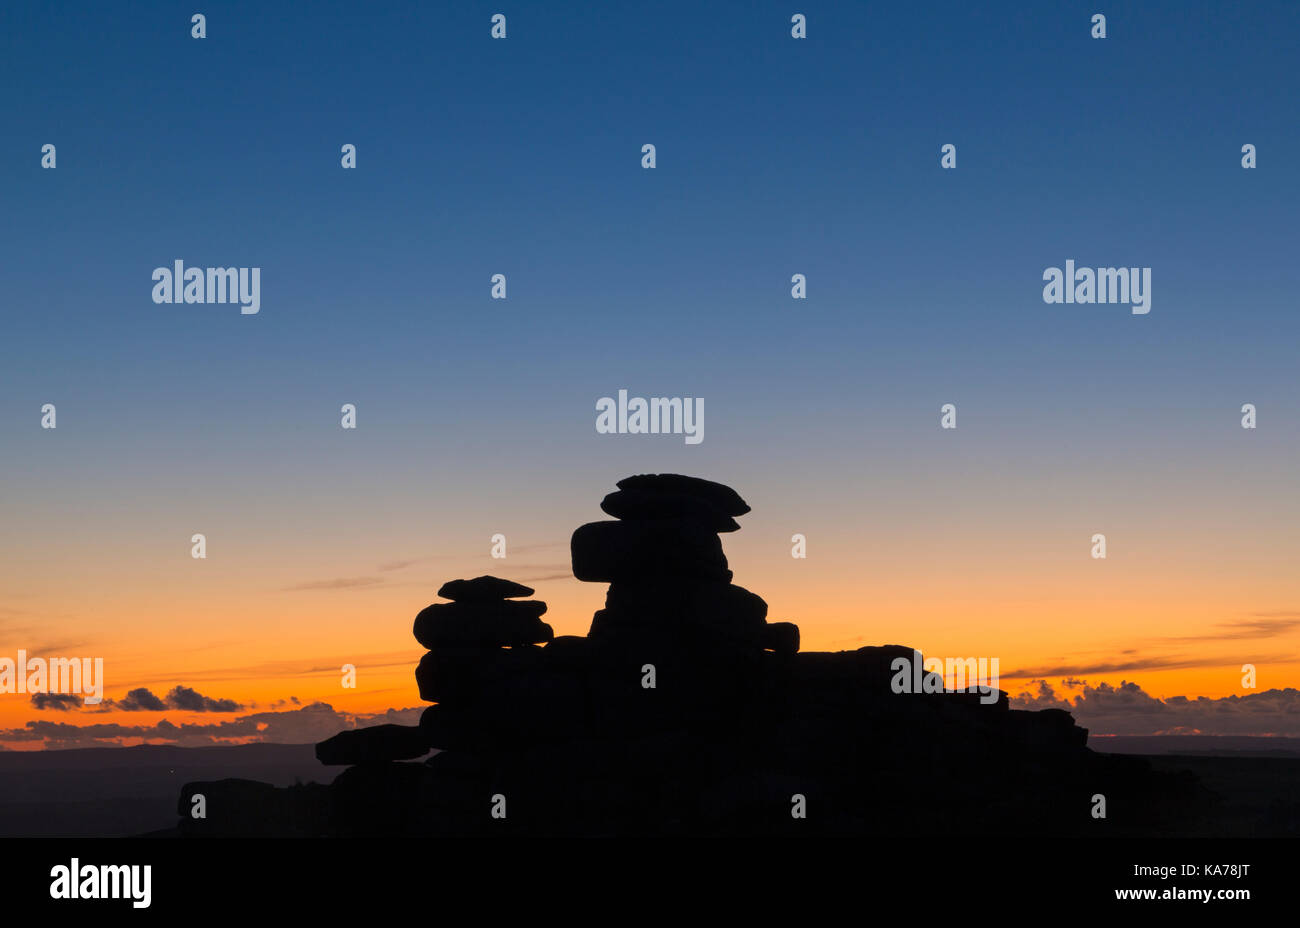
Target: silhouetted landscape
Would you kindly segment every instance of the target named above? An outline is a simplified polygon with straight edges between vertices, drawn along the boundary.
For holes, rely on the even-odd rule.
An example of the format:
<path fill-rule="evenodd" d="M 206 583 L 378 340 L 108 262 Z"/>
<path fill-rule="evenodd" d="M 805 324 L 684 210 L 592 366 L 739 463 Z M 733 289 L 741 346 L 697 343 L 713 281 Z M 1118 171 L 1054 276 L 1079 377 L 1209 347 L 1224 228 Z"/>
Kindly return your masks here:
<path fill-rule="evenodd" d="M 579 580 L 610 585 L 586 636 L 555 636 L 529 586 L 490 576 L 447 581 L 414 620 L 413 635 L 428 652 L 414 670 L 417 694 L 430 703 L 417 726 L 386 725 L 349 729 L 316 745 L 259 743 L 206 747 L 150 745 L 0 753 L 0 836 L 327 836 L 332 835 L 911 834 L 955 825 L 1001 835 L 1246 837 L 1300 835 L 1300 738 L 1184 735 L 1092 737 L 1062 709 L 1016 710 L 1002 691 L 949 690 L 929 671 L 919 692 L 895 692 L 896 661 L 916 657 L 911 646 L 884 644 L 837 652 L 802 652 L 796 623 L 770 620 L 763 598 L 735 584 L 719 535 L 736 531 L 749 506 L 731 487 L 682 475 L 642 475 L 625 479 L 600 504 L 613 519 L 580 526 L 571 539 L 572 570 Z M 1106 818 L 1091 815 L 1096 795 L 1105 796 Z"/>
<path fill-rule="evenodd" d="M 200 747 L 150 745 L 0 753 L 0 837 L 55 836 L 123 837 L 175 829 L 176 796 L 182 785 L 197 778 L 238 778 L 262 781 L 278 787 L 324 779 L 312 745 L 254 743 L 243 745 Z"/>
<path fill-rule="evenodd" d="M 665 920 L 716 908 L 734 919 L 805 920 L 846 892 L 872 920 L 1152 913 L 1281 911 L 1292 897 L 1300 824 L 1300 429 L 1294 229 L 1300 3 L 762 3 L 286 4 L 48 3 L 1 4 L 6 240 L 0 378 L 0 819 L 3 911 L 15 924 L 268 917 L 335 922 L 406 914 Z"/>
<path fill-rule="evenodd" d="M 766 602 L 734 583 L 718 534 L 735 531 L 750 506 L 730 487 L 697 478 L 667 474 L 626 477 L 600 506 L 615 519 L 582 525 L 571 537 L 572 572 L 579 580 L 609 584 L 605 608 L 595 613 L 587 636 L 555 636 L 530 588 L 495 576 L 447 582 L 414 622 L 414 637 L 429 650 L 414 673 L 421 698 L 433 703 L 416 726 L 385 725 L 344 731 L 315 748 L 321 764 L 346 767 L 329 783 L 278 784 L 244 776 L 189 782 L 180 790 L 178 833 L 185 835 L 345 835 L 900 834 L 957 827 L 968 833 L 1009 835 L 1130 836 L 1297 834 L 1300 803 L 1285 785 L 1300 773 L 1300 758 L 1158 756 L 1096 752 L 1066 710 L 1013 711 L 1005 693 L 943 690 L 941 678 L 901 694 L 891 687 L 899 659 L 913 660 L 913 648 L 889 643 L 840 652 L 801 652 L 797 624 L 768 621 Z M 1098 796 L 1105 798 L 1105 818 L 1092 814 Z"/>
<path fill-rule="evenodd" d="M 315 744 L 256 744 L 210 747 L 141 746 L 0 753 L 0 837 L 112 837 L 178 835 L 176 797 L 181 785 L 199 779 L 246 780 L 281 788 L 299 784 L 326 784 L 336 775 L 316 759 Z M 1272 743 L 1297 739 L 1156 736 L 1127 739 L 1113 747 L 1105 738 L 1103 752 L 1143 753 L 1156 770 L 1192 772 L 1222 800 L 1202 826 L 1204 836 L 1295 834 L 1296 828 L 1280 829 L 1275 812 L 1295 808 L 1295 783 L 1300 781 L 1300 749 L 1293 743 L 1281 749 Z M 1180 754 L 1190 737 L 1204 753 Z M 1214 753 L 1217 741 L 1234 741 L 1225 754 Z"/>

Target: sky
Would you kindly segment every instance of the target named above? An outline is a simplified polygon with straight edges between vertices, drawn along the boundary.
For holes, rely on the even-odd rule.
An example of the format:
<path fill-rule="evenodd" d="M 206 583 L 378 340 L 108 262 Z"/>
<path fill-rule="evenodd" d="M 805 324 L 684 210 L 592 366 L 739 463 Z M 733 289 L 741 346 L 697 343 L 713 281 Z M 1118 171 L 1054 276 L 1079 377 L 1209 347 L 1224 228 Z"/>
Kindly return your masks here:
<path fill-rule="evenodd" d="M 1026 705 L 1130 706 L 1096 731 L 1300 734 L 1300 530 L 1295 213 L 1300 183 L 1284 163 L 1300 142 L 1295 113 L 1300 6 L 1290 2 L 1106 4 L 1107 38 L 1091 38 L 1093 4 L 539 4 L 206 4 L 207 38 L 191 38 L 191 6 L 144 2 L 124 8 L 15 1 L 0 8 L 0 200 L 4 205 L 0 359 L 0 654 L 103 657 L 109 709 L 38 708 L 23 694 L 0 694 L 0 744 L 14 750 L 87 743 L 67 726 L 113 723 L 104 739 L 174 737 L 157 724 L 193 725 L 196 740 L 238 731 L 316 733 L 294 719 L 354 720 L 417 707 L 411 621 L 446 579 L 491 573 L 534 585 L 558 634 L 584 634 L 606 588 L 571 577 L 567 538 L 624 475 L 685 472 L 733 485 L 754 509 L 724 541 L 736 580 L 768 600 L 771 619 L 798 622 L 806 651 L 907 643 L 932 656 L 997 656 L 1004 687 Z M 261 309 L 152 302 L 153 271 L 174 263 L 261 268 Z M 595 402 L 618 393 L 704 398 L 704 437 L 598 434 Z M 1043 302 L 1043 271 L 1065 265 L 1151 267 L 1151 308 Z M 791 13 L 807 15 L 807 39 L 791 38 Z M 357 429 L 340 428 L 341 404 L 356 404 Z M 944 403 L 957 406 L 957 429 L 939 428 Z M 507 299 L 490 298 L 492 275 L 507 275 Z M 507 15 L 507 38 L 490 38 L 493 13 Z M 807 536 L 807 558 L 791 558 L 792 534 Z M 489 556 L 494 533 L 507 536 L 507 558 Z M 795 273 L 807 275 L 807 299 L 790 297 Z M 191 558 L 192 534 L 206 535 L 207 558 Z M 1257 429 L 1240 427 L 1244 403 L 1257 407 Z M 356 145 L 357 168 L 340 167 L 342 145 Z M 942 145 L 956 145 L 957 168 L 940 167 Z M 341 687 L 342 664 L 358 667 L 356 688 Z M 1093 534 L 1106 534 L 1107 558 L 1091 557 Z M 57 428 L 40 428 L 45 403 L 57 407 Z M 57 167 L 41 168 L 42 145 L 56 145 Z M 1257 146 L 1257 168 L 1240 165 L 1245 143 Z M 139 709 L 141 687 L 163 708 Z"/>

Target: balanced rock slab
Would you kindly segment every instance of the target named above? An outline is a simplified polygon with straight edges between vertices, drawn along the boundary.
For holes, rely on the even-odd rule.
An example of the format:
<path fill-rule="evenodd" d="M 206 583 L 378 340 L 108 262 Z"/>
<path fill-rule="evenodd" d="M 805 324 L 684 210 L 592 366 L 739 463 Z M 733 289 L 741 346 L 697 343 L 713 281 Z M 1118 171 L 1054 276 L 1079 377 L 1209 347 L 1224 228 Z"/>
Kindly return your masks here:
<path fill-rule="evenodd" d="M 733 518 L 709 500 L 702 497 L 668 491 L 631 489 L 617 491 L 606 496 L 600 504 L 601 510 L 618 519 L 631 520 L 652 520 L 670 518 L 693 519 L 715 532 L 733 532 L 739 530 L 740 524 Z"/>
<path fill-rule="evenodd" d="M 471 600 L 432 604 L 417 614 L 413 628 L 414 637 L 425 647 L 431 649 L 443 646 L 468 647 L 518 647 L 550 641 L 553 636 L 553 629 L 539 618 L 548 608 L 542 601 L 520 600 L 488 602 Z"/>
<path fill-rule="evenodd" d="M 750 508 L 734 489 L 725 485 L 700 478 L 676 474 L 655 474 L 651 475 L 634 475 L 618 481 L 616 485 L 620 490 L 643 490 L 673 493 L 697 497 L 706 500 L 726 515 L 737 516 L 750 512 Z"/>
<path fill-rule="evenodd" d="M 760 639 L 763 649 L 783 654 L 793 654 L 798 652 L 800 644 L 800 630 L 796 624 L 788 622 L 777 622 L 764 625 Z"/>
<path fill-rule="evenodd" d="M 701 625 L 755 631 L 762 627 L 765 621 L 768 609 L 767 603 L 759 596 L 744 588 L 734 584 L 710 583 L 700 585 L 691 589 L 688 604 L 691 619 Z"/>
<path fill-rule="evenodd" d="M 439 588 L 437 595 L 450 600 L 466 602 L 495 601 L 529 596 L 536 592 L 532 588 L 504 579 L 486 575 L 471 579 L 459 579 L 448 581 Z"/>
<path fill-rule="evenodd" d="M 546 649 L 537 647 L 507 648 L 438 647 L 426 653 L 417 665 L 415 676 L 420 697 L 424 700 L 450 703 L 463 707 L 480 701 L 483 693 L 499 689 L 513 678 L 536 673 L 543 664 Z"/>
<path fill-rule="evenodd" d="M 609 521 L 589 523 L 578 528 L 570 539 L 573 571 L 578 580 L 593 582 L 636 582 L 683 579 L 728 581 L 731 577 L 721 543 L 716 533 L 691 520 L 679 518 L 640 522 Z"/>
<path fill-rule="evenodd" d="M 377 726 L 346 730 L 316 745 L 316 757 L 325 765 L 345 765 L 379 763 L 417 758 L 427 754 L 431 748 L 425 735 L 418 726 L 405 726 L 393 724 L 386 724 Z"/>

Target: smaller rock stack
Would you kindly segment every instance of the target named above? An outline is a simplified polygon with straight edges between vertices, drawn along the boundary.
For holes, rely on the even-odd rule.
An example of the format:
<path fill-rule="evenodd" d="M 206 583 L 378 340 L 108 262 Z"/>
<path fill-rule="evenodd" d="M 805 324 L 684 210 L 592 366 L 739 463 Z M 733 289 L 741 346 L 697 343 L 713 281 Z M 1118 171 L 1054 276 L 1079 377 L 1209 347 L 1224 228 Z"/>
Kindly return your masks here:
<path fill-rule="evenodd" d="M 505 579 L 486 576 L 448 581 L 437 592 L 452 602 L 431 604 L 416 616 L 413 632 L 417 640 L 430 651 L 420 663 L 415 675 L 422 699 L 441 701 L 447 694 L 468 690 L 468 702 L 472 708 L 475 696 L 483 691 L 482 680 L 494 666 L 503 675 L 526 669 L 519 660 L 509 661 L 510 649 L 534 650 L 535 645 L 552 640 L 554 631 L 540 619 L 547 607 L 544 602 L 517 599 L 534 593 L 532 589 Z M 388 724 L 344 731 L 317 745 L 317 758 L 326 765 L 372 765 L 421 757 L 435 747 L 446 746 L 430 738 L 430 728 Z"/>
<path fill-rule="evenodd" d="M 430 604 L 415 617 L 414 636 L 429 651 L 420 662 L 415 673 L 421 699 L 438 703 L 423 712 L 420 728 L 429 744 L 439 749 L 482 748 L 504 734 L 515 736 L 531 727 L 531 696 L 525 689 L 541 669 L 542 645 L 554 640 L 553 628 L 540 619 L 548 607 L 543 601 L 519 599 L 534 594 L 534 589 L 496 577 L 486 576 L 446 582 L 437 593 L 453 602 Z"/>
<path fill-rule="evenodd" d="M 418 726 L 387 724 L 343 731 L 316 746 L 317 757 L 323 764 L 349 766 L 329 786 L 324 808 L 316 808 L 321 797 L 309 789 L 292 795 L 283 814 L 290 818 L 291 833 L 312 834 L 314 828 L 341 835 L 416 835 L 432 821 L 447 830 L 472 832 L 478 824 L 475 814 L 491 794 L 476 757 L 489 757 L 538 728 L 533 688 L 539 677 L 540 644 L 553 640 L 552 627 L 540 620 L 547 608 L 544 602 L 519 599 L 534 593 L 533 589 L 505 579 L 483 576 L 449 581 L 437 593 L 449 601 L 427 605 L 414 620 L 413 635 L 429 651 L 417 666 L 416 679 L 421 698 L 439 703 L 424 711 Z M 426 765 L 399 762 L 419 759 L 434 749 L 456 748 L 454 754 L 436 754 L 428 763 L 437 763 L 437 790 L 430 790 Z M 186 833 L 207 833 L 213 830 L 183 819 Z M 202 787 L 226 795 L 231 790 L 210 784 Z"/>

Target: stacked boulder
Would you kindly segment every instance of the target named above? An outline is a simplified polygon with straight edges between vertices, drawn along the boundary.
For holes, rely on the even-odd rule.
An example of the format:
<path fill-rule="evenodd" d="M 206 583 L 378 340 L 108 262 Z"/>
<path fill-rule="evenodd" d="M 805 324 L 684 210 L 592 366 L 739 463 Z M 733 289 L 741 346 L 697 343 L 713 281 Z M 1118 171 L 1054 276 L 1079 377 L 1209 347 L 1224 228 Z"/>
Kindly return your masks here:
<path fill-rule="evenodd" d="M 415 619 L 413 633 L 418 642 L 431 651 L 445 647 L 489 649 L 504 647 L 522 647 L 549 642 L 553 637 L 553 629 L 540 618 L 548 608 L 543 601 L 517 599 L 534 594 L 533 589 L 511 581 L 489 576 L 483 576 L 469 580 L 451 580 L 438 589 L 438 595 L 453 602 L 432 604 L 420 612 Z"/>
<path fill-rule="evenodd" d="M 539 618 L 547 611 L 545 602 L 517 599 L 534 593 L 531 588 L 494 576 L 448 581 L 438 591 L 438 595 L 452 602 L 431 604 L 417 615 L 413 629 L 416 640 L 430 650 L 417 668 L 416 679 L 422 699 L 439 700 L 459 690 L 479 691 L 490 667 L 507 674 L 522 669 L 518 664 L 503 667 L 491 660 L 505 649 L 530 649 L 553 638 L 553 629 Z M 326 765 L 367 765 L 419 758 L 435 747 L 429 724 L 420 727 L 389 724 L 345 731 L 317 745 L 317 758 Z"/>
<path fill-rule="evenodd" d="M 418 727 L 391 724 L 346 730 L 316 746 L 317 758 L 326 765 L 349 765 L 329 786 L 326 818 L 316 833 L 382 836 L 427 834 L 431 820 L 444 830 L 471 834 L 478 820 L 471 813 L 490 797 L 484 766 L 477 760 L 519 739 L 530 716 L 526 699 L 518 700 L 520 689 L 536 678 L 540 645 L 553 640 L 553 630 L 541 618 L 547 608 L 544 602 L 523 599 L 535 590 L 502 578 L 483 576 L 445 582 L 437 594 L 450 602 L 432 603 L 415 617 L 413 635 L 429 651 L 419 663 L 415 675 L 420 697 L 438 703 L 423 712 Z M 427 763 L 437 765 L 436 776 L 426 764 L 402 763 L 422 757 L 434 749 L 455 748 L 452 753 L 434 754 Z M 187 833 L 198 833 L 205 826 L 182 820 Z M 430 790 L 429 776 L 437 777 L 437 787 Z"/>
<path fill-rule="evenodd" d="M 485 575 L 471 580 L 453 580 L 443 585 L 437 593 L 453 602 L 431 604 L 417 615 L 414 625 L 415 638 L 430 651 L 420 662 L 415 675 L 421 699 L 437 703 L 421 716 L 421 728 L 430 744 L 439 749 L 470 749 L 487 752 L 502 739 L 528 732 L 534 707 L 521 690 L 542 671 L 542 645 L 554 641 L 553 628 L 540 619 L 547 609 L 545 602 L 518 598 L 533 595 L 534 589 L 506 580 Z"/>
<path fill-rule="evenodd" d="M 573 570 L 578 580 L 610 583 L 605 608 L 595 614 L 589 636 L 595 640 L 674 642 L 694 653 L 740 650 L 754 652 L 766 650 L 793 653 L 798 650 L 799 632 L 794 623 L 766 623 L 767 603 L 749 590 L 731 583 L 732 575 L 718 535 L 739 530 L 736 518 L 751 509 L 731 487 L 694 477 L 666 474 L 632 476 L 617 482 L 618 490 L 604 497 L 600 508 L 617 520 L 588 523 L 575 531 L 571 543 Z"/>
<path fill-rule="evenodd" d="M 604 608 L 595 613 L 587 638 L 595 658 L 590 678 L 593 726 L 602 737 L 618 731 L 692 730 L 731 723 L 739 725 L 765 710 L 762 696 L 765 668 L 799 650 L 799 630 L 792 622 L 768 623 L 766 601 L 735 583 L 719 535 L 740 530 L 736 519 L 751 509 L 731 487 L 695 477 L 662 474 L 625 477 L 601 503 L 601 509 L 616 520 L 587 523 L 574 532 L 571 542 L 573 573 L 581 581 L 610 583 Z"/>

